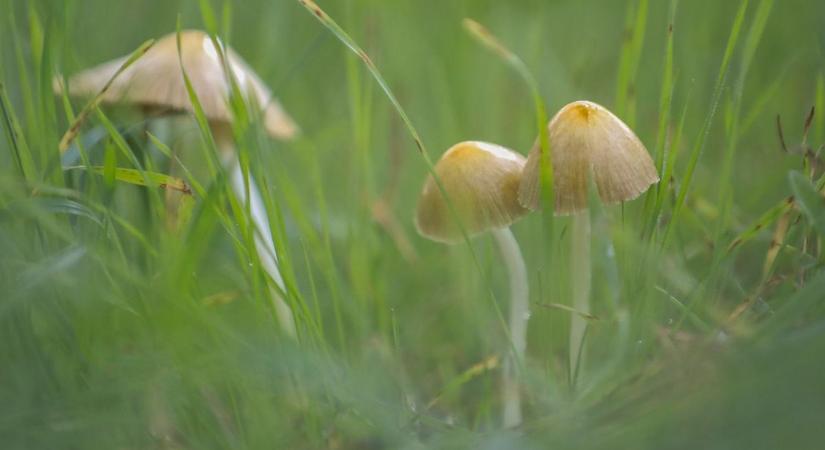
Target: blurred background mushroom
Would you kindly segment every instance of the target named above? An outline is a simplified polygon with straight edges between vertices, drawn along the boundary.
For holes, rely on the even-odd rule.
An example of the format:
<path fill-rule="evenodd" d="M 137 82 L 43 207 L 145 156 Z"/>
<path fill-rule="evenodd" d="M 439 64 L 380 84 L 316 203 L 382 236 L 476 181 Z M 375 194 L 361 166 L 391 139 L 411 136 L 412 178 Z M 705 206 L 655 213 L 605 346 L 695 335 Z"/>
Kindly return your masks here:
<path fill-rule="evenodd" d="M 604 107 L 590 101 L 575 101 L 564 106 L 549 122 L 548 127 L 554 187 L 554 212 L 558 215 L 572 215 L 571 234 L 571 263 L 573 308 L 580 314 L 589 314 L 591 276 L 590 253 L 590 216 L 588 210 L 588 192 L 592 179 L 599 199 L 607 205 L 632 200 L 640 195 L 660 180 L 654 164 L 644 145 L 629 127 Z M 540 171 L 541 149 L 537 141 L 529 153 L 519 190 L 519 200 L 526 207 L 537 210 L 540 206 Z M 571 318 L 570 341 L 570 366 L 572 375 L 579 372 L 582 364 L 585 327 L 585 319 L 578 314 L 573 314 Z"/>
<path fill-rule="evenodd" d="M 504 366 L 503 387 L 503 426 L 508 427 L 518 426 L 522 420 L 518 373 L 519 366 L 523 361 L 526 349 L 527 323 L 529 316 L 527 271 L 519 246 L 509 226 L 528 211 L 518 203 L 518 188 L 522 171 L 526 160 L 522 155 L 496 144 L 474 141 L 457 143 L 445 152 L 435 166 L 434 171 L 448 199 L 442 193 L 432 174 L 428 177 L 421 192 L 416 210 L 415 225 L 420 235 L 437 242 L 452 244 L 462 242 L 465 236 L 470 237 L 489 232 L 494 237 L 507 269 L 510 282 L 510 306 L 509 325 L 511 350 Z"/>
<path fill-rule="evenodd" d="M 58 76 L 53 83 L 54 91 L 60 95 L 66 91 L 69 95 L 79 97 L 94 97 L 112 79 L 100 100 L 105 103 L 139 106 L 146 116 L 162 117 L 174 113 L 193 113 L 194 109 L 183 75 L 185 70 L 204 115 L 207 119 L 222 163 L 229 172 L 229 184 L 241 204 L 249 207 L 254 228 L 254 243 L 264 269 L 276 286 L 270 285 L 271 296 L 282 329 L 288 336 L 296 337 L 296 331 L 292 312 L 280 293 L 285 292 L 285 285 L 278 266 L 278 258 L 272 237 L 267 213 L 257 185 L 251 173 L 245 173 L 237 157 L 232 126 L 235 116 L 229 101 L 235 83 L 246 104 L 260 109 L 261 123 L 268 135 L 276 139 L 287 140 L 297 136 L 298 127 L 259 77 L 236 52 L 199 30 L 180 31 L 180 50 L 178 50 L 177 33 L 168 34 L 162 38 L 140 58 L 120 73 L 116 74 L 129 56 L 124 56 L 80 72 L 68 78 L 66 89 Z M 174 205 L 177 194 L 167 190 L 167 202 Z M 167 207 L 172 215 L 177 208 Z"/>

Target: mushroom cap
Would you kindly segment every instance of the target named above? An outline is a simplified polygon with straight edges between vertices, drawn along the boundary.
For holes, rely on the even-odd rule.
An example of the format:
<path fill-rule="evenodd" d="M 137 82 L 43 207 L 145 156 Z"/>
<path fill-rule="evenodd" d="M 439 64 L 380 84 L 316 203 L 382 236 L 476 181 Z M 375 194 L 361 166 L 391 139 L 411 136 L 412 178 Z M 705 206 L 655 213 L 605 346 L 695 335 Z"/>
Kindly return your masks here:
<path fill-rule="evenodd" d="M 446 151 L 433 168 L 468 235 L 473 236 L 497 228 L 507 227 L 528 211 L 518 203 L 518 189 L 521 175 L 526 159 L 520 154 L 495 144 L 475 141 L 467 141 L 456 144 Z M 434 179 L 431 174 L 426 180 L 419 198 L 415 220 L 416 230 L 423 236 L 442 243 L 457 243 L 463 239 L 461 231 Z"/>
<path fill-rule="evenodd" d="M 145 54 L 126 69 L 117 77 L 101 100 L 108 103 L 126 102 L 143 106 L 192 112 L 193 108 L 184 81 L 178 54 L 176 33 L 171 33 L 158 40 Z M 227 102 L 231 89 L 219 55 L 209 35 L 199 30 L 181 31 L 181 60 L 206 116 L 212 121 L 229 123 L 233 119 L 231 109 Z M 233 49 L 224 47 L 224 52 L 229 66 L 241 92 L 247 95 L 247 99 L 261 108 L 265 130 L 274 137 L 288 140 L 298 132 L 298 127 L 282 108 L 271 92 L 243 59 Z M 72 95 L 90 97 L 97 94 L 129 57 L 124 56 L 78 73 L 68 79 L 69 91 Z M 62 94 L 62 86 L 56 78 L 54 85 L 55 93 Z"/>
<path fill-rule="evenodd" d="M 592 176 L 600 198 L 606 205 L 631 200 L 648 190 L 649 186 L 660 180 L 653 162 L 644 145 L 628 126 L 604 107 L 590 101 L 576 101 L 565 106 L 553 117 L 548 126 L 552 157 L 555 200 L 555 214 L 567 215 L 587 208 L 588 190 L 588 178 Z M 519 202 L 530 209 L 537 209 L 540 205 L 540 167 L 541 151 L 538 139 L 529 153 L 519 190 Z"/>

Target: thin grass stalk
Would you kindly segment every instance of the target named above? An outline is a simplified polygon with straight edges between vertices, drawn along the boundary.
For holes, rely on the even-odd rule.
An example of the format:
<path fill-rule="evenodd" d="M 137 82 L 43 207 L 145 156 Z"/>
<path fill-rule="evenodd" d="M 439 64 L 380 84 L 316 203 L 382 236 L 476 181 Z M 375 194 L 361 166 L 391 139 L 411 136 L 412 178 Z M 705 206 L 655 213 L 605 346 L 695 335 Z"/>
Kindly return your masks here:
<path fill-rule="evenodd" d="M 656 167 L 661 180 L 665 170 L 665 148 L 667 144 L 668 127 L 671 123 L 673 95 L 675 90 L 673 67 L 674 61 L 674 24 L 679 0 L 671 0 L 669 8 L 669 19 L 666 33 L 665 60 L 663 69 L 659 103 L 659 118 L 654 159 Z M 655 207 L 663 186 L 659 183 L 646 193 L 644 206 L 646 221 L 646 227 L 643 233 L 643 237 L 648 237 L 653 233 L 659 213 Z"/>
<path fill-rule="evenodd" d="M 714 88 L 708 112 L 690 155 L 688 163 L 671 216 L 662 238 L 660 247 L 665 248 L 682 211 L 693 180 L 693 175 L 700 158 L 704 151 L 724 88 L 730 63 L 734 53 L 742 27 L 748 6 L 750 0 L 742 0 L 737 11 L 726 46 Z"/>
<path fill-rule="evenodd" d="M 744 89 L 748 72 L 762 36 L 773 6 L 773 0 L 762 0 L 757 7 L 754 17 L 744 42 L 738 76 L 733 88 L 733 93 L 730 103 L 731 123 L 727 130 L 728 138 L 726 145 L 726 150 L 719 179 L 720 183 L 718 203 L 720 207 L 720 212 L 716 235 L 717 242 L 727 225 L 732 204 L 732 173 L 737 149 L 740 137 L 740 120 Z"/>
<path fill-rule="evenodd" d="M 410 134 L 427 168 L 429 175 L 431 175 L 446 203 L 452 219 L 459 229 L 477 271 L 482 274 L 480 261 L 470 242 L 470 238 L 449 196 L 445 190 L 439 176 L 435 172 L 432 160 L 418 132 L 401 104 L 376 66 L 366 53 L 337 23 L 312 0 L 296 0 L 324 26 L 332 32 L 338 39 L 361 59 L 392 105 L 401 118 L 407 130 Z M 495 295 L 490 290 L 490 298 L 499 321 L 503 328 L 507 329 L 506 322 L 500 308 L 495 300 Z"/>

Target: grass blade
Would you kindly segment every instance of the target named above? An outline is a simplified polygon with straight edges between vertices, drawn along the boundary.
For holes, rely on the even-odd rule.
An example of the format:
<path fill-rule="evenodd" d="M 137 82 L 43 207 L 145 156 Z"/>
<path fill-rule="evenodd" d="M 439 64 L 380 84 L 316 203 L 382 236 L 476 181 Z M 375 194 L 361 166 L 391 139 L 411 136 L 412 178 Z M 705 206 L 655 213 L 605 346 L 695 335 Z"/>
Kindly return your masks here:
<path fill-rule="evenodd" d="M 625 39 L 622 50 L 618 75 L 616 99 L 616 110 L 618 115 L 623 118 L 630 128 L 635 128 L 636 84 L 636 79 L 644 41 L 648 10 L 648 0 L 638 0 L 634 7 L 628 6 L 626 23 Z M 635 19 L 630 20 L 634 15 L 635 11 Z"/>
<path fill-rule="evenodd" d="M 21 174 L 25 180 L 32 181 L 36 180 L 35 164 L 28 146 L 22 133 L 21 128 L 12 108 L 7 95 L 4 84 L 0 82 L 0 112 L 2 115 L 3 123 L 14 159 L 17 164 Z"/>
<path fill-rule="evenodd" d="M 730 124 L 726 131 L 728 135 L 725 153 L 720 174 L 720 184 L 718 202 L 721 209 L 717 226 L 717 239 L 721 235 L 727 224 L 732 202 L 731 193 L 732 186 L 731 177 L 740 136 L 740 115 L 742 107 L 742 98 L 748 71 L 759 44 L 773 5 L 773 0 L 762 0 L 759 4 L 744 42 L 738 76 L 733 88 L 733 95 L 729 105 L 729 110 L 731 119 Z"/>
<path fill-rule="evenodd" d="M 435 172 L 433 163 L 425 146 L 418 132 L 404 109 L 382 75 L 368 55 L 337 23 L 312 0 L 296 0 L 311 13 L 345 45 L 361 59 L 383 91 L 404 123 L 414 142 L 425 162 L 429 173 L 433 178 L 440 192 L 445 199 L 453 219 L 456 223 L 470 251 L 476 265 L 480 270 L 480 264 L 471 246 L 469 236 L 451 200 L 444 189 L 443 184 Z"/>
<path fill-rule="evenodd" d="M 666 246 L 684 205 L 693 180 L 693 175 L 699 160 L 704 151 L 715 117 L 716 112 L 724 89 L 729 67 L 742 27 L 749 0 L 742 0 L 734 20 L 729 38 L 727 43 L 713 92 L 708 112 L 696 142 L 693 147 L 672 214 L 671 218 L 665 230 L 661 244 L 662 249 Z"/>
<path fill-rule="evenodd" d="M 81 127 L 91 113 L 95 110 L 114 81 L 121 73 L 135 62 L 147 52 L 155 43 L 154 39 L 150 39 L 137 48 L 118 69 L 97 94 L 79 113 L 62 137 L 59 144 L 59 150 L 62 155 L 68 148 L 70 144 L 77 136 Z"/>
<path fill-rule="evenodd" d="M 148 187 L 158 187 L 162 189 L 169 189 L 181 192 L 188 195 L 192 195 L 192 190 L 184 180 L 161 173 L 119 167 L 115 167 L 112 171 L 115 180 L 139 186 Z M 105 166 L 93 166 L 89 168 L 85 166 L 72 166 L 63 168 L 66 170 L 86 170 L 99 175 L 107 175 L 108 168 Z"/>
<path fill-rule="evenodd" d="M 435 172 L 433 163 L 425 146 L 420 136 L 406 112 L 373 62 L 366 53 L 337 23 L 312 0 L 296 0 L 307 10 L 323 25 L 328 29 L 347 47 L 359 57 L 366 66 L 401 118 L 423 158 L 429 173 L 433 178 L 441 194 L 444 198 L 451 216 L 460 230 L 469 251 L 475 267 L 479 273 L 484 273 L 481 264 L 471 244 L 469 235 L 449 196 L 446 192 L 440 179 Z M 490 294 L 497 317 L 504 330 L 509 336 L 509 330 L 505 319 L 491 289 Z"/>
<path fill-rule="evenodd" d="M 794 204 L 794 198 L 790 197 L 776 205 L 767 211 L 737 236 L 734 239 L 727 247 L 727 253 L 731 251 L 754 238 L 758 233 L 771 225 L 777 220 L 791 210 Z"/>
<path fill-rule="evenodd" d="M 662 75 L 662 81 L 659 104 L 659 118 L 656 145 L 654 159 L 661 180 L 663 180 L 665 168 L 665 147 L 667 143 L 667 132 L 671 119 L 674 88 L 673 60 L 674 60 L 673 30 L 678 3 L 678 0 L 671 0 L 670 4 L 665 51 L 665 60 Z M 643 235 L 648 236 L 652 231 L 651 227 L 654 225 L 659 212 L 655 207 L 659 205 L 657 201 L 663 189 L 666 191 L 666 186 L 658 182 L 655 187 L 645 194 L 645 214 L 648 226 L 645 230 Z"/>
<path fill-rule="evenodd" d="M 542 196 L 541 201 L 544 211 L 554 211 L 553 175 L 552 158 L 548 157 L 551 153 L 547 125 L 548 119 L 546 109 L 539 90 L 538 85 L 534 77 L 520 57 L 510 50 L 485 27 L 472 19 L 466 18 L 463 21 L 463 26 L 471 36 L 498 56 L 519 74 L 530 90 L 535 110 L 536 125 L 541 153 L 541 180 Z M 543 214 L 547 231 L 552 237 L 552 221 L 553 213 Z"/>
<path fill-rule="evenodd" d="M 813 227 L 821 237 L 825 237 L 825 197 L 817 190 L 812 182 L 800 172 L 792 171 L 789 176 L 789 181 L 800 209 Z"/>

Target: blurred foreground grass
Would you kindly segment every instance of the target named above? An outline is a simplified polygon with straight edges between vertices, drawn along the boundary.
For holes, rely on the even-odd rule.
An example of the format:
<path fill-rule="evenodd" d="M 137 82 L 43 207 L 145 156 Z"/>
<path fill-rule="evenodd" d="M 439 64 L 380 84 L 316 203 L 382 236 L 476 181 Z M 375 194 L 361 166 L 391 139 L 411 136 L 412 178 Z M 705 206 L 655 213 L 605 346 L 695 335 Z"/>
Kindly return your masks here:
<path fill-rule="evenodd" d="M 353 0 L 320 3 L 371 56 L 413 121 L 433 159 L 458 140 L 489 140 L 526 153 L 537 135 L 532 98 L 519 77 L 464 33 L 462 18 L 478 19 L 527 62 L 551 114 L 568 101 L 584 98 L 604 104 L 632 125 L 653 155 L 673 155 L 672 177 L 658 217 L 652 217 L 646 199 L 594 211 L 593 300 L 586 369 L 573 385 L 567 362 L 569 312 L 548 304 L 569 304 L 568 219 L 559 217 L 550 233 L 537 212 L 513 226 L 530 270 L 532 312 L 525 374 L 526 423 L 516 431 L 499 429 L 499 356 L 508 348 L 498 310 L 506 311 L 507 282 L 489 237 L 448 248 L 417 237 L 410 218 L 427 168 L 392 106 L 359 61 L 295 1 L 196 2 L 192 1 L 2 0 L 0 4 L 0 81 L 2 85 L 0 156 L 0 437 L 3 448 L 821 448 L 825 415 L 825 306 L 823 164 L 816 150 L 825 142 L 825 4 L 811 0 L 730 2 L 680 1 L 672 25 L 672 78 L 666 76 L 670 2 Z M 289 144 L 270 141 L 255 126 L 239 146 L 262 185 L 300 333 L 297 343 L 282 335 L 269 302 L 264 275 L 247 235 L 245 211 L 231 209 L 222 176 L 210 181 L 202 159 L 204 142 L 193 118 L 148 119 L 126 108 L 106 107 L 92 115 L 77 142 L 61 160 L 57 142 L 83 103 L 69 104 L 52 95 L 52 75 L 71 73 L 130 52 L 147 39 L 174 31 L 178 13 L 185 28 L 215 27 L 268 83 L 304 132 Z M 162 190 L 124 184 L 66 166 L 82 165 L 81 150 L 94 165 L 113 157 L 124 168 L 134 159 L 165 173 L 170 163 L 146 129 L 178 154 L 206 190 L 194 196 L 191 218 L 177 233 L 167 228 Z M 740 33 L 732 44 L 728 70 L 719 73 L 738 12 L 745 6 Z M 802 125 L 812 105 L 817 107 L 806 141 Z M 777 115 L 781 115 L 787 152 L 776 135 Z M 670 220 L 682 194 L 686 205 Z"/>

